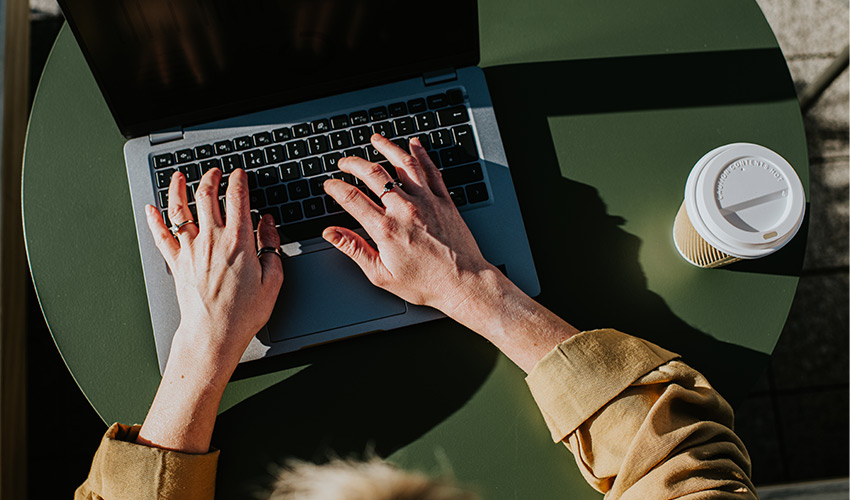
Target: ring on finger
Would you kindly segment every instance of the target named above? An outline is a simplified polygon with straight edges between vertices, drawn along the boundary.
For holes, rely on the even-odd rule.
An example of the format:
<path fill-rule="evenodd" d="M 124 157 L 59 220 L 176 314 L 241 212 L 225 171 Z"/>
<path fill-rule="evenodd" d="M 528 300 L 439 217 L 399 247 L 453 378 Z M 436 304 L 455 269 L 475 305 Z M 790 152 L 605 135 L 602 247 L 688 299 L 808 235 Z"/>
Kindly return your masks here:
<path fill-rule="evenodd" d="M 267 246 L 268 247 L 263 247 L 259 249 L 257 253 L 257 257 L 260 258 L 263 254 L 268 253 L 273 253 L 277 255 L 283 261 L 283 255 L 279 247 Z"/>
<path fill-rule="evenodd" d="M 185 226 L 189 224 L 193 224 L 197 225 L 195 221 L 190 219 L 190 220 L 185 221 L 178 224 L 174 224 L 169 228 L 173 236 L 177 237 L 178 236 L 181 229 Z"/>
<path fill-rule="evenodd" d="M 382 199 L 383 196 L 392 191 L 392 189 L 396 188 L 396 187 L 400 188 L 404 185 L 400 182 L 390 181 L 391 182 L 387 182 L 383 187 L 383 192 L 379 195 L 379 199 Z"/>

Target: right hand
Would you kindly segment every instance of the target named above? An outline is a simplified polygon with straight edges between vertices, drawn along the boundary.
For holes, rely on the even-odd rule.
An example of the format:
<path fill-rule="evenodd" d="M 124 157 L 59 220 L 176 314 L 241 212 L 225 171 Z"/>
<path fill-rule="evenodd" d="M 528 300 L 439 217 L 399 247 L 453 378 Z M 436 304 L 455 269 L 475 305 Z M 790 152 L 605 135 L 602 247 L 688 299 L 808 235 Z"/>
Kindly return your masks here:
<path fill-rule="evenodd" d="M 395 187 L 381 198 L 382 206 L 375 203 L 357 188 L 341 180 L 330 179 L 324 183 L 324 190 L 359 222 L 374 242 L 375 248 L 351 229 L 330 226 L 323 232 L 323 237 L 351 258 L 360 267 L 371 282 L 411 303 L 435 307 L 451 317 L 456 309 L 474 294 L 476 277 L 488 271 L 499 272 L 484 259 L 472 235 L 457 210 L 443 182 L 441 174 L 417 139 L 410 140 L 410 154 L 376 133 L 371 139 L 373 146 L 386 157 L 397 170 L 402 187 Z M 384 185 L 393 179 L 381 165 L 356 157 L 347 157 L 339 161 L 339 168 L 360 178 L 374 193 L 381 195 Z"/>

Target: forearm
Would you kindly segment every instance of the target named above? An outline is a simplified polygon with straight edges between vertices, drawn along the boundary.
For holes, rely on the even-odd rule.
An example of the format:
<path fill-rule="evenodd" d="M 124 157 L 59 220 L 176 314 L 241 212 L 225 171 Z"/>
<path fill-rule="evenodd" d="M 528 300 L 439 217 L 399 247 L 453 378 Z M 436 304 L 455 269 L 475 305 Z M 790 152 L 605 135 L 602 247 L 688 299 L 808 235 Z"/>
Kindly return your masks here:
<path fill-rule="evenodd" d="M 470 277 L 463 286 L 466 291 L 466 297 L 454 306 L 445 308 L 443 312 L 460 323 L 488 339 L 516 364 L 528 374 L 538 361 L 556 346 L 580 331 L 529 297 L 516 286 L 494 266 Z"/>
<path fill-rule="evenodd" d="M 216 357 L 204 354 L 203 350 L 175 343 L 172 349 L 166 369 L 159 388 L 136 441 L 140 444 L 189 453 L 204 453 L 208 452 L 219 405 L 224 389 L 233 369 L 228 366 L 216 366 L 211 362 Z M 182 338 L 176 334 L 175 339 Z"/>

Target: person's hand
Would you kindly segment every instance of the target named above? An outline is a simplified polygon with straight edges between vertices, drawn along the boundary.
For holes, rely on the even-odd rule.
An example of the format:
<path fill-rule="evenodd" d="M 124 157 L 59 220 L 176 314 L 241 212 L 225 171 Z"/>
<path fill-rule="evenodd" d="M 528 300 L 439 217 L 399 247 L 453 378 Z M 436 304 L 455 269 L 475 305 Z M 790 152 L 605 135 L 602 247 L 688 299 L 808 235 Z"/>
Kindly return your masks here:
<path fill-rule="evenodd" d="M 417 139 L 410 140 L 411 155 L 377 133 L 371 137 L 373 146 L 386 157 L 396 169 L 402 187 L 395 187 L 380 198 L 383 207 L 375 203 L 360 190 L 341 180 L 330 179 L 324 183 L 324 190 L 359 222 L 374 242 L 375 248 L 353 230 L 340 227 L 328 227 L 323 234 L 324 238 L 354 260 L 372 283 L 414 304 L 432 306 L 450 316 L 474 292 L 475 278 L 483 272 L 496 270 L 483 257 L 471 233 L 462 219 L 449 195 L 441 175 Z M 385 185 L 393 179 L 381 165 L 356 157 L 347 157 L 339 161 L 339 168 L 360 178 L 372 192 L 381 195 Z"/>
<path fill-rule="evenodd" d="M 239 168 L 230 175 L 226 196 L 226 224 L 222 217 L 218 196 L 221 174 L 218 169 L 211 169 L 201 179 L 195 194 L 198 217 L 197 224 L 188 224 L 181 227 L 175 240 L 154 206 L 147 206 L 147 222 L 158 247 L 173 274 L 182 321 L 172 342 L 182 348 L 202 351 L 202 355 L 209 356 L 222 366 L 234 368 L 251 339 L 269 319 L 283 280 L 282 262 L 276 254 L 264 253 L 258 260 L 256 248 L 279 247 L 280 239 L 271 216 L 265 215 L 259 223 L 255 245 L 251 218 L 246 173 Z M 172 178 L 169 190 L 168 218 L 176 225 L 193 218 L 187 203 L 185 177 L 177 171 Z"/>

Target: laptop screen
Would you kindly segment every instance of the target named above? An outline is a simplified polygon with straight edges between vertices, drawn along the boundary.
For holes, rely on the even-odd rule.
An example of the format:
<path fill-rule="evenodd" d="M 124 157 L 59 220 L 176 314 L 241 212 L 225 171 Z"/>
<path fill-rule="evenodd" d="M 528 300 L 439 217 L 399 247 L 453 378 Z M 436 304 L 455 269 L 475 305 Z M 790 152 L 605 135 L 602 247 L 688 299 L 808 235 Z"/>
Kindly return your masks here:
<path fill-rule="evenodd" d="M 430 0 L 426 2 L 375 0 L 59 0 L 61 6 L 123 135 L 130 137 L 178 126 L 187 126 L 221 118 L 410 77 L 441 68 L 474 65 L 478 60 L 477 4 L 475 0 Z"/>

